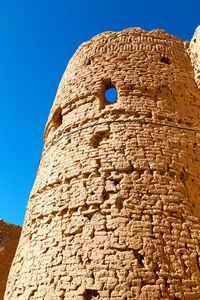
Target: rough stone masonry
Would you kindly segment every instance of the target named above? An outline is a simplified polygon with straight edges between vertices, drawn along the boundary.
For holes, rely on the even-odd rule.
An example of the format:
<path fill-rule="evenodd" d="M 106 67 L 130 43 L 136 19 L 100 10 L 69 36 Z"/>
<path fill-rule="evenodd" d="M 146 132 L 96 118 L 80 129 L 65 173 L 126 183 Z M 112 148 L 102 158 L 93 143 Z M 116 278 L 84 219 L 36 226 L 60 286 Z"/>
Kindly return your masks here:
<path fill-rule="evenodd" d="M 7 279 L 8 275 L 11 265 L 18 243 L 21 231 L 21 226 L 7 223 L 0 219 L 0 300 L 2 300 L 4 295 L 6 284 Z"/>
<path fill-rule="evenodd" d="M 20 241 L 8 279 L 5 300 L 58 300 L 65 299 L 70 300 L 109 299 L 113 300 L 148 299 L 190 299 L 200 299 L 200 47 L 200 27 L 198 27 L 190 44 L 161 30 L 146 31 L 139 28 L 132 28 L 117 32 L 106 32 L 81 45 L 69 63 L 61 81 L 46 127 L 44 138 L 44 148 L 35 182 L 30 198 Z M 105 97 L 105 91 L 115 86 L 118 94 L 117 99 L 114 103 L 109 103 Z"/>

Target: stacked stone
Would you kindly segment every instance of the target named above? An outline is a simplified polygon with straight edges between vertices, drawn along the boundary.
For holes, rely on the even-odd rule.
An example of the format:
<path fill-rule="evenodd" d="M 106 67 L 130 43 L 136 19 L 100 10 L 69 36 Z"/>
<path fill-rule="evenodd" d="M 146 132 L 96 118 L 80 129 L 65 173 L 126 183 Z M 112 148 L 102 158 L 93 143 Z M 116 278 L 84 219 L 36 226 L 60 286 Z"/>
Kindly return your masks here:
<path fill-rule="evenodd" d="M 145 31 L 139 28 L 131 28 L 120 32 L 106 32 L 81 45 L 69 63 L 61 81 L 47 124 L 44 137 L 45 144 L 36 179 L 30 198 L 19 245 L 9 277 L 5 299 L 43 299 L 47 300 L 68 299 L 82 300 L 91 299 L 109 299 L 113 300 L 130 299 L 200 299 L 200 188 L 199 184 L 200 170 L 200 92 L 194 77 L 194 69 L 189 55 L 190 51 L 189 44 L 161 30 Z M 115 103 L 109 103 L 105 97 L 105 91 L 114 86 L 119 94 Z"/>
<path fill-rule="evenodd" d="M 21 226 L 12 224 L 5 222 L 1 219 L 0 220 L 0 300 L 4 299 L 3 298 L 6 286 L 6 283 L 8 275 L 12 262 L 18 243 L 21 232 Z"/>

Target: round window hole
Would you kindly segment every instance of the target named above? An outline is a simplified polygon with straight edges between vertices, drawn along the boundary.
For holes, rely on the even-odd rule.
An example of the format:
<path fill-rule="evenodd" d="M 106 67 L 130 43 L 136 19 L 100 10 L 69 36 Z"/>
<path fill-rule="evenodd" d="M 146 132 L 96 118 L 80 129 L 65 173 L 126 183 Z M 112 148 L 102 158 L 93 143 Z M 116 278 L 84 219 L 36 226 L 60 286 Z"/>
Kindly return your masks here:
<path fill-rule="evenodd" d="M 106 100 L 110 103 L 114 103 L 117 99 L 117 90 L 114 88 L 110 88 L 105 91 L 105 96 Z"/>

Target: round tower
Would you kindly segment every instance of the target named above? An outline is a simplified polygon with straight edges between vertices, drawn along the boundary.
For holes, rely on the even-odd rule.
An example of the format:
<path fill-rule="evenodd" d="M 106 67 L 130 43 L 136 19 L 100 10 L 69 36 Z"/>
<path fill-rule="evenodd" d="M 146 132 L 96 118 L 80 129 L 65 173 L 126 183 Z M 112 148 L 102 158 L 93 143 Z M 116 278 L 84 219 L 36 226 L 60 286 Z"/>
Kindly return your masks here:
<path fill-rule="evenodd" d="M 194 69 L 189 54 L 189 43 L 160 30 L 146 31 L 139 28 L 131 28 L 118 32 L 106 32 L 81 45 L 69 63 L 59 86 L 57 94 L 47 122 L 44 138 L 44 148 L 34 186 L 31 193 L 22 233 L 16 255 L 9 276 L 5 299 L 31 300 L 36 299 L 54 300 L 65 299 L 70 300 L 109 299 L 114 300 L 129 299 L 200 299 L 200 147 L 200 93 L 194 75 Z M 117 89 L 117 100 L 112 103 L 106 100 L 105 93 L 110 88 Z"/>

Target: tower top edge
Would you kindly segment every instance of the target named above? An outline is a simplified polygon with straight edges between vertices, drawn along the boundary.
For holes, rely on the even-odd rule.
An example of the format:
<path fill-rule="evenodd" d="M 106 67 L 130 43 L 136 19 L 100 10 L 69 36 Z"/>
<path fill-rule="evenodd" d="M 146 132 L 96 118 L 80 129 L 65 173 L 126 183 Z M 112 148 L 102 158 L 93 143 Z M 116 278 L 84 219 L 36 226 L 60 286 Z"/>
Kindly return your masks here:
<path fill-rule="evenodd" d="M 84 47 L 89 45 L 94 42 L 98 42 L 100 40 L 104 38 L 112 38 L 121 36 L 136 35 L 136 36 L 143 35 L 160 39 L 172 39 L 182 42 L 184 41 L 180 38 L 169 33 L 163 29 L 155 29 L 148 31 L 143 29 L 139 27 L 131 27 L 118 31 L 107 31 L 100 33 L 96 35 L 90 39 L 84 42 L 79 46 L 77 52 L 80 48 L 80 50 Z"/>

